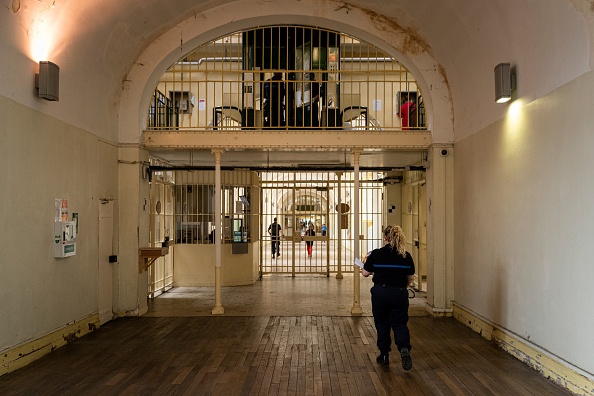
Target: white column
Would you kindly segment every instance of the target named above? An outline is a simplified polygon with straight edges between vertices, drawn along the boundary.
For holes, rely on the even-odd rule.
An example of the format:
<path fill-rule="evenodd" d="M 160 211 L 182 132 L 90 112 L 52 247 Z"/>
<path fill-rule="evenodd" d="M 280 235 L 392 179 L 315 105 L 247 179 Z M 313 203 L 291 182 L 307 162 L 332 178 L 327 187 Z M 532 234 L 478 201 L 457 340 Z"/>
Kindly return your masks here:
<path fill-rule="evenodd" d="M 353 148 L 352 151 L 354 159 L 354 181 L 353 194 L 354 218 L 353 237 L 354 257 L 356 258 L 360 258 L 360 209 L 359 199 L 360 195 L 359 178 L 359 164 L 361 149 L 359 148 Z M 355 263 L 349 263 L 354 272 L 354 293 L 353 306 L 351 309 L 351 314 L 356 315 L 361 315 L 363 312 L 360 303 L 360 269 L 353 264 Z"/>
<path fill-rule="evenodd" d="M 119 147 L 118 162 L 119 192 L 116 204 L 118 228 L 118 263 L 114 263 L 113 268 L 118 279 L 114 284 L 114 290 L 113 310 L 120 316 L 140 316 L 147 312 L 148 280 L 147 271 L 139 271 L 139 248 L 149 247 L 149 221 L 150 217 L 149 198 L 149 183 L 145 171 L 149 158 L 147 151 L 138 147 Z"/>
<path fill-rule="evenodd" d="M 336 279 L 343 279 L 342 268 L 342 196 L 341 192 L 342 188 L 341 178 L 344 172 L 336 172 L 336 176 L 338 177 L 338 188 L 337 203 L 336 208 L 338 212 L 338 219 L 337 223 L 338 229 L 337 244 L 338 242 L 337 251 L 337 257 L 338 269 Z"/>
<path fill-rule="evenodd" d="M 429 151 L 429 167 L 427 171 L 427 308 L 433 316 L 452 315 L 452 301 L 454 297 L 454 213 L 454 177 L 453 173 L 454 165 L 454 154 L 452 145 L 441 145 L 432 147 Z"/>
<path fill-rule="evenodd" d="M 221 242 L 223 233 L 223 229 L 221 221 L 221 215 L 222 211 L 221 204 L 221 169 L 220 162 L 223 151 L 222 149 L 213 149 L 212 152 L 215 156 L 215 239 L 215 305 L 212 310 L 212 315 L 220 315 L 224 314 L 224 309 L 222 305 L 221 292 L 222 285 L 221 276 L 221 263 L 222 249 Z"/>

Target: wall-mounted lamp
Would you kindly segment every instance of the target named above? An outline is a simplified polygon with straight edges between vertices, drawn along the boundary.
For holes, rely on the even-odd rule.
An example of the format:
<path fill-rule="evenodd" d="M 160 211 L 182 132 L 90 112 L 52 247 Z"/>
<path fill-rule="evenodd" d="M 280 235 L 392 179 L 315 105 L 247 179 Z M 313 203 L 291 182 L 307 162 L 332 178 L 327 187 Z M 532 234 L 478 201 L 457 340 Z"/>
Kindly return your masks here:
<path fill-rule="evenodd" d="M 510 100 L 512 92 L 515 88 L 515 74 L 512 74 L 511 71 L 510 63 L 501 63 L 496 66 L 494 70 L 495 80 L 495 98 L 497 103 L 504 103 Z"/>
<path fill-rule="evenodd" d="M 59 101 L 59 66 L 49 61 L 39 61 L 39 74 L 35 74 L 35 85 L 38 90 L 38 94 L 41 98 L 52 101 Z"/>

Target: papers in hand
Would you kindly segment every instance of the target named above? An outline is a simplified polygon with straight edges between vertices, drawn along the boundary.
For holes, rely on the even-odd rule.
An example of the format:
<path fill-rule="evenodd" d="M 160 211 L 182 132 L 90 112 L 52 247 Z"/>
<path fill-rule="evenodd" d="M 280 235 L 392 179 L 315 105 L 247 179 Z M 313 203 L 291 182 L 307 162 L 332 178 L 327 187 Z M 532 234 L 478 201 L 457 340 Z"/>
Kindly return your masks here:
<path fill-rule="evenodd" d="M 354 264 L 360 267 L 361 268 L 363 268 L 364 265 L 363 262 L 356 258 L 354 260 Z"/>

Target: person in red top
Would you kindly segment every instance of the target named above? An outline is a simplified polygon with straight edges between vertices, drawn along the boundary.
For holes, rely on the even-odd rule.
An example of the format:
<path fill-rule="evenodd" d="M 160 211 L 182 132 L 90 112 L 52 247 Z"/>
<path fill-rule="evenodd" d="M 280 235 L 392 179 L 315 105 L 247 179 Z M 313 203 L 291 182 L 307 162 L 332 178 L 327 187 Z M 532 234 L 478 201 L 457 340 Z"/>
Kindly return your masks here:
<path fill-rule="evenodd" d="M 314 242 L 312 241 L 306 241 L 306 249 L 308 257 L 311 258 L 312 256 L 312 250 Z M 305 234 L 307 236 L 315 236 L 315 228 L 313 224 L 314 223 L 310 223 L 308 229 Z"/>
<path fill-rule="evenodd" d="M 402 121 L 401 125 L 403 130 L 408 130 L 412 127 L 416 126 L 416 105 L 412 100 L 408 100 L 403 103 L 398 114 Z"/>

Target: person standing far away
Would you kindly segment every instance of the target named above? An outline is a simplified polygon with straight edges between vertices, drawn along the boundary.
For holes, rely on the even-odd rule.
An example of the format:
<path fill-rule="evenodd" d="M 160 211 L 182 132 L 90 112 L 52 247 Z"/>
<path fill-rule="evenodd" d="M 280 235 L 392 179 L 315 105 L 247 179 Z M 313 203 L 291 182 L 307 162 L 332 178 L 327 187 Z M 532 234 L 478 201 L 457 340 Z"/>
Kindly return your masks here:
<path fill-rule="evenodd" d="M 264 119 L 264 127 L 284 127 L 285 123 L 284 107 L 285 91 L 285 84 L 282 80 L 283 76 L 282 72 L 274 72 L 272 77 L 264 82 L 264 103 L 263 107 Z"/>
<path fill-rule="evenodd" d="M 323 224 L 322 227 L 322 236 L 326 236 L 327 232 L 327 228 L 326 224 Z"/>
<path fill-rule="evenodd" d="M 270 224 L 268 228 L 268 234 L 271 235 L 272 248 L 272 257 L 274 258 L 280 256 L 280 237 L 282 234 L 282 227 L 277 222 L 276 216 L 273 220 L 273 223 Z"/>
<path fill-rule="evenodd" d="M 306 240 L 306 250 L 309 258 L 313 257 L 312 256 L 312 252 L 314 241 L 312 240 Z M 313 223 L 310 223 L 308 229 L 305 234 L 307 236 L 315 236 L 315 227 Z"/>
<path fill-rule="evenodd" d="M 401 356 L 403 369 L 407 371 L 412 369 L 410 334 L 407 324 L 409 303 L 408 298 L 408 288 L 414 280 L 415 268 L 412 256 L 405 250 L 406 242 L 405 236 L 400 226 L 394 225 L 388 227 L 383 231 L 385 244 L 382 248 L 372 250 L 364 259 L 364 265 L 361 272 L 364 277 L 373 276 L 373 285 L 371 291 L 372 312 L 377 333 L 377 346 L 380 352 L 376 360 L 380 365 L 389 365 L 389 354 L 391 350 L 391 329 L 394 333 L 394 339 Z"/>

